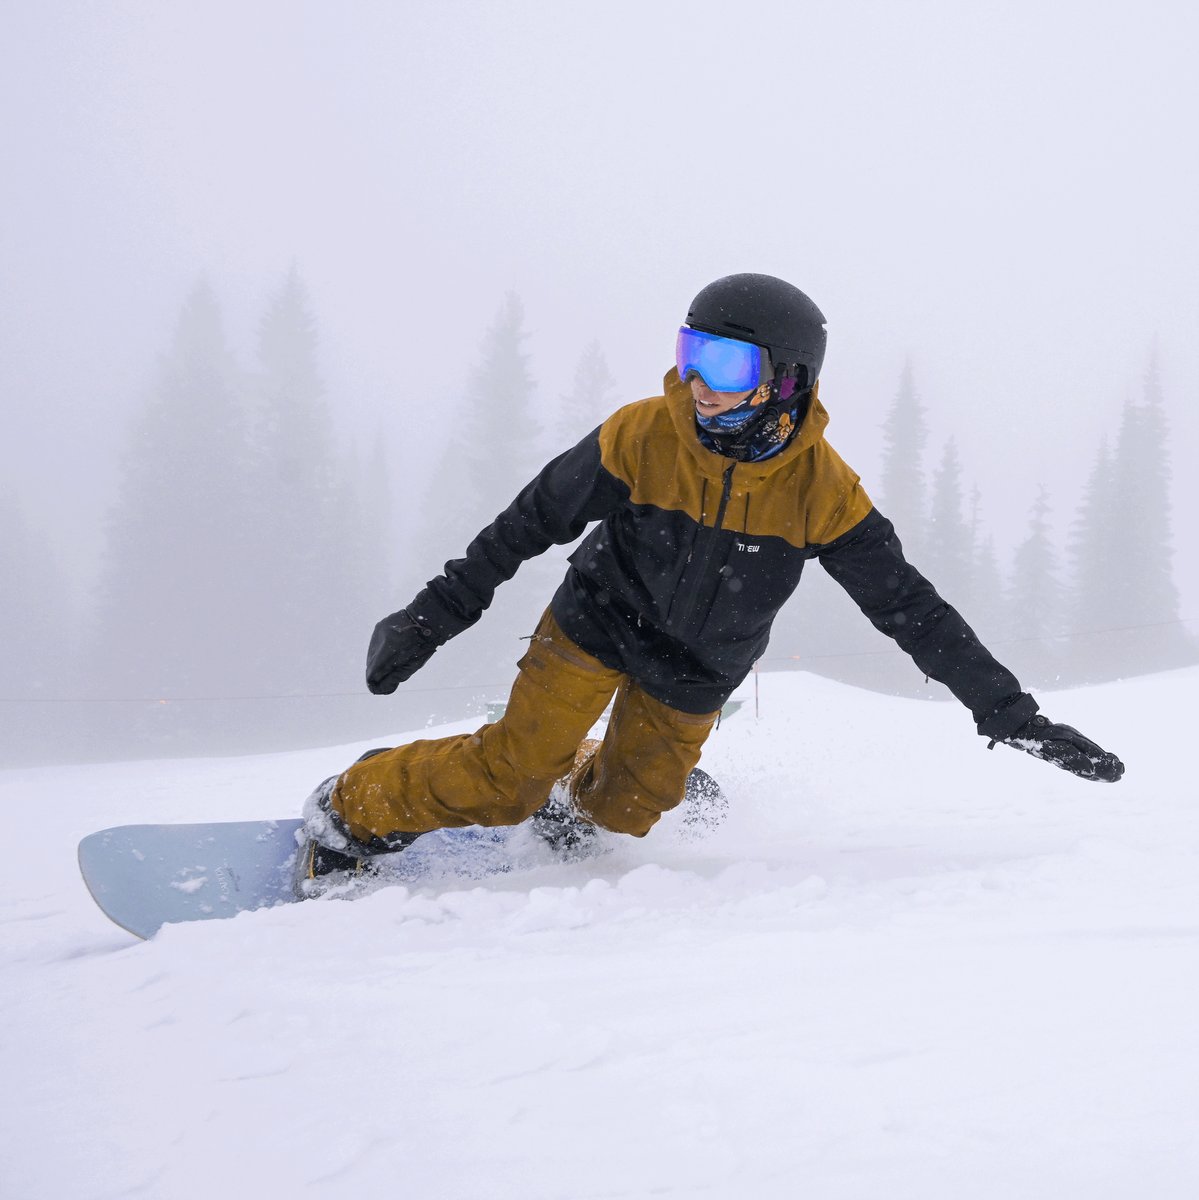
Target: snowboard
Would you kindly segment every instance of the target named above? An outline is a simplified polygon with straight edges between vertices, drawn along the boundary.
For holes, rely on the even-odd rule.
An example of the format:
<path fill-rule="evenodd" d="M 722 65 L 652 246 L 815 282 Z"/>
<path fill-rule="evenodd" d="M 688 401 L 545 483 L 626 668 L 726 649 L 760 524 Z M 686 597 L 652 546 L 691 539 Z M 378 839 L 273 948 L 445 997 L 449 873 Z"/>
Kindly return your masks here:
<path fill-rule="evenodd" d="M 78 860 L 83 880 L 97 905 L 117 925 L 140 938 L 149 938 L 165 924 L 235 917 L 238 913 L 302 901 L 294 883 L 300 819 L 269 821 L 127 825 L 106 829 L 85 837 L 78 846 Z M 555 852 L 526 825 L 445 829 L 426 833 L 400 853 L 382 856 L 370 878 L 372 887 L 393 884 L 424 885 L 442 883 L 452 886 L 552 860 Z M 713 777 L 696 768 L 689 777 L 683 802 L 671 820 L 688 840 L 702 837 L 721 824 L 727 812 L 727 799 Z M 606 843 L 601 834 L 592 853 L 601 853 Z M 582 857 L 574 850 L 563 858 Z"/>

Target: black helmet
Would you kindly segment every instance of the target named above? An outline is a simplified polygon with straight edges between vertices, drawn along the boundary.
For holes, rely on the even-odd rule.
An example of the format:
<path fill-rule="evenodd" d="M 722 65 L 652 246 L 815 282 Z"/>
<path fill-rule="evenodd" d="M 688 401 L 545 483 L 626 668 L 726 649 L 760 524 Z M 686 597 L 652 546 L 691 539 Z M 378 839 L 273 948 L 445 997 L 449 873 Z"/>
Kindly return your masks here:
<path fill-rule="evenodd" d="M 695 329 L 752 343 L 768 349 L 777 373 L 780 367 L 796 377 L 800 388 L 810 389 L 819 377 L 826 348 L 825 316 L 799 288 L 773 276 L 753 273 L 739 273 L 720 278 L 703 288 L 691 303 L 686 323 Z"/>

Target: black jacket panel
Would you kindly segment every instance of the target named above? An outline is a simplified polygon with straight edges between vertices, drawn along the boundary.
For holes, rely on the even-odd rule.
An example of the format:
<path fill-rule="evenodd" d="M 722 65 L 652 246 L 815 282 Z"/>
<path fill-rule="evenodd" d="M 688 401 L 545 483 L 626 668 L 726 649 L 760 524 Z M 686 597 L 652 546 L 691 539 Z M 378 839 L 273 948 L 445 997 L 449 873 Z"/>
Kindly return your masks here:
<path fill-rule="evenodd" d="M 989 737 L 1005 737 L 1014 732 L 1039 710 L 1032 697 L 1022 692 L 1015 676 L 993 658 L 961 616 L 905 558 L 891 522 L 874 509 L 857 527 L 817 551 L 822 565 L 849 594 L 878 630 L 893 638 L 927 676 L 943 683 L 972 712 L 980 733 Z"/>

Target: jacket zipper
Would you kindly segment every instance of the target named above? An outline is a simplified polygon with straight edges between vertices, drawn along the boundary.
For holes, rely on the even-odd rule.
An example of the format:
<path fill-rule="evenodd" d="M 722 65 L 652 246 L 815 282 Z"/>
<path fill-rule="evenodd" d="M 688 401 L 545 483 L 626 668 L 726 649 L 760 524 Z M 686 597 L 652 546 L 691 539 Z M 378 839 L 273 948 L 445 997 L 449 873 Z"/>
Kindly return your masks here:
<path fill-rule="evenodd" d="M 695 581 L 688 599 L 681 624 L 684 629 L 688 626 L 698 604 L 701 587 L 707 575 L 716 540 L 714 535 L 722 529 L 725 513 L 731 496 L 733 473 L 737 464 L 733 463 L 724 471 L 722 491 L 714 525 L 712 529 L 713 536 L 709 538 L 699 567 L 694 576 Z"/>

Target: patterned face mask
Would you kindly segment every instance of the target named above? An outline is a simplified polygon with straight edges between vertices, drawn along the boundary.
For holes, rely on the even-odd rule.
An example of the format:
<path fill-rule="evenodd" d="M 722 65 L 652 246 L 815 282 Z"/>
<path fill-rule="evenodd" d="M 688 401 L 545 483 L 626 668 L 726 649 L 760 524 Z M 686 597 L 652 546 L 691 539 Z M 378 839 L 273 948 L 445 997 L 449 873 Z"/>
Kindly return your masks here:
<path fill-rule="evenodd" d="M 759 410 L 773 398 L 773 383 L 763 383 L 743 402 L 730 410 L 709 416 L 702 416 L 697 411 L 697 421 L 700 427 L 712 433 L 731 433 L 744 429 L 754 418 L 760 414 Z"/>
<path fill-rule="evenodd" d="M 759 462 L 774 456 L 785 448 L 801 422 L 800 407 L 806 408 L 811 393 L 795 393 L 795 380 L 783 379 L 781 386 L 775 382 L 764 383 L 741 404 L 726 412 L 706 417 L 696 414 L 697 430 L 701 442 L 706 448 L 737 461 Z"/>

